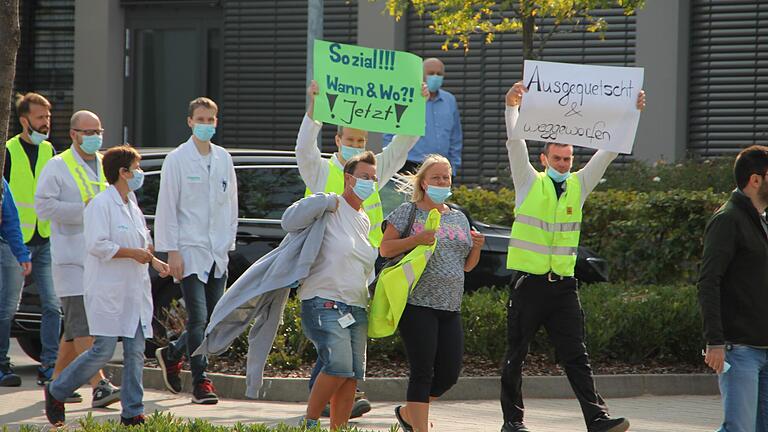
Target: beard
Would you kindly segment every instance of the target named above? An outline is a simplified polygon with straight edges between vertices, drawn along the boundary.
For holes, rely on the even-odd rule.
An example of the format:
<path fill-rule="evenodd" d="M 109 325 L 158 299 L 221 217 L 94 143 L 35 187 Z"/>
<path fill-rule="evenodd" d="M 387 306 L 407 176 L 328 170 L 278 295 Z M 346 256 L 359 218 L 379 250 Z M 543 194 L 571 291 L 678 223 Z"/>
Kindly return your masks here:
<path fill-rule="evenodd" d="M 763 180 L 757 192 L 758 196 L 760 200 L 766 203 L 768 203 L 768 181 Z"/>

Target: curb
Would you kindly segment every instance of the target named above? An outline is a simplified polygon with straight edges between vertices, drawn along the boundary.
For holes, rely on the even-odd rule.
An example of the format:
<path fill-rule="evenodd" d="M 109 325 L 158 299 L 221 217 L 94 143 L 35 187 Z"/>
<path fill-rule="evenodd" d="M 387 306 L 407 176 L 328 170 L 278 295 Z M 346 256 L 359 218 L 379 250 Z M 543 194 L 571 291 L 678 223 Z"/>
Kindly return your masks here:
<path fill-rule="evenodd" d="M 719 395 L 719 389 L 716 374 L 650 374 L 646 375 L 595 375 L 596 386 L 604 398 L 625 398 L 646 395 L 664 396 L 683 395 Z M 456 385 L 440 399 L 446 400 L 499 400 L 501 386 L 500 377 L 461 377 Z M 306 402 L 309 393 L 307 378 L 265 378 L 257 400 L 292 402 Z M 567 378 L 563 376 L 526 376 L 523 380 L 523 391 L 526 398 L 571 399 L 574 395 Z M 370 400 L 381 401 L 402 401 L 406 393 L 408 378 L 370 378 L 359 384 Z M 209 373 L 220 397 L 232 399 L 245 399 L 246 381 L 245 376 Z M 144 368 L 143 382 L 145 387 L 164 391 L 165 387 L 161 370 L 156 368 Z M 109 363 L 105 368 L 117 384 L 121 383 L 122 365 Z M 187 371 L 181 371 L 182 392 L 191 393 L 191 374 Z"/>

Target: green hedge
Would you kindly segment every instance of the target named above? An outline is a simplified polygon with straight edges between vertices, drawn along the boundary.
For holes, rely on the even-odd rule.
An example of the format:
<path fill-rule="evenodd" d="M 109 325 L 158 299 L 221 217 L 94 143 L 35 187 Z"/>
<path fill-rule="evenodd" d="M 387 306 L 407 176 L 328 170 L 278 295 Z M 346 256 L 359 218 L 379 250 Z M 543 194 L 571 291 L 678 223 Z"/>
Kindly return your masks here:
<path fill-rule="evenodd" d="M 699 353 L 702 345 L 700 318 L 695 287 L 691 285 L 662 285 L 634 286 L 604 283 L 585 286 L 580 291 L 580 298 L 586 314 L 587 343 L 591 357 L 596 360 L 608 359 L 637 364 L 650 359 L 658 361 L 697 364 L 700 360 Z M 465 296 L 462 307 L 466 354 L 476 356 L 499 363 L 502 359 L 506 348 L 506 303 L 509 295 L 505 289 L 485 288 Z M 270 363 L 278 368 L 292 369 L 303 363 L 313 362 L 315 356 L 314 349 L 304 337 L 301 330 L 298 298 L 291 298 L 288 303 L 284 319 L 269 358 Z M 380 359 L 403 359 L 405 355 L 398 335 L 387 338 L 369 340 L 368 357 Z M 551 353 L 551 346 L 542 330 L 530 348 L 532 353 Z M 226 355 L 244 357 L 247 351 L 247 331 L 239 339 Z"/>
<path fill-rule="evenodd" d="M 327 430 L 320 427 L 309 428 L 292 426 L 281 424 L 272 427 L 262 424 L 248 423 L 250 424 L 238 423 L 232 426 L 215 425 L 208 421 L 200 419 L 183 419 L 175 417 L 171 414 L 155 412 L 147 417 L 146 423 L 141 426 L 122 426 L 116 420 L 99 421 L 89 413 L 78 420 L 77 430 L 85 432 L 306 432 L 318 432 Z M 42 430 L 39 426 L 23 425 L 19 428 L 19 432 L 38 432 Z M 354 427 L 341 428 L 340 432 L 363 432 L 363 430 Z M 395 432 L 398 428 L 394 425 L 390 428 L 390 432 Z M 2 432 L 10 431 L 7 427 L 3 425 Z"/>
<path fill-rule="evenodd" d="M 645 192 L 613 190 L 592 192 L 585 205 L 581 244 L 591 248 L 608 261 L 612 280 L 644 284 L 663 284 L 694 281 L 701 255 L 704 228 L 711 215 L 727 198 L 727 193 L 716 193 L 710 190 L 702 191 L 677 190 Z M 494 191 L 461 186 L 455 190 L 451 200 L 467 209 L 473 217 L 484 222 L 511 226 L 514 219 L 514 191 L 504 188 Z"/>

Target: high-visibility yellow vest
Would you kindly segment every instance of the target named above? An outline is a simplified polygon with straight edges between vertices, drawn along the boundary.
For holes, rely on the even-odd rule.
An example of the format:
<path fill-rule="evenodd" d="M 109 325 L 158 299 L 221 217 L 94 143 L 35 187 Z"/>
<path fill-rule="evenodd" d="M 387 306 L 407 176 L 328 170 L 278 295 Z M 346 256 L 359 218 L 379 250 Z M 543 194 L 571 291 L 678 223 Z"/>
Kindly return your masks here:
<path fill-rule="evenodd" d="M 102 155 L 99 153 L 95 154 L 99 160 L 99 174 L 98 172 L 99 181 L 92 181 L 84 169 L 75 159 L 71 148 L 62 153 L 61 157 L 79 188 L 81 196 L 83 202 L 87 202 L 100 192 L 106 189 L 107 183 L 103 171 L 103 167 L 101 164 Z"/>
<path fill-rule="evenodd" d="M 581 185 L 579 179 L 574 175 L 569 176 L 564 185 L 565 189 L 558 200 L 553 182 L 545 172 L 539 172 L 536 179 L 524 201 L 515 211 L 515 220 L 512 227 L 508 250 L 507 268 L 538 275 L 542 275 L 551 272 L 561 276 L 573 276 L 575 268 L 582 219 L 581 198 Z"/>
<path fill-rule="evenodd" d="M 42 141 L 38 146 L 38 156 L 33 173 L 31 168 L 29 159 L 20 142 L 20 134 L 6 142 L 6 147 L 12 160 L 9 185 L 13 193 L 16 206 L 18 210 L 23 239 L 26 244 L 32 239 L 36 226 L 41 238 L 50 238 L 50 221 L 38 219 L 34 207 L 34 196 L 39 176 L 44 166 L 53 156 L 54 150 L 50 142 Z"/>
<path fill-rule="evenodd" d="M 406 305 L 408 297 L 416 285 L 437 245 L 437 237 L 432 245 L 421 245 L 416 247 L 395 265 L 384 269 L 379 275 L 369 313 L 368 322 L 368 336 L 372 338 L 382 338 L 394 334 Z M 432 209 L 427 218 L 424 229 L 438 231 L 441 216 L 438 210 Z"/>
<path fill-rule="evenodd" d="M 377 248 L 380 246 L 383 235 L 381 227 L 384 219 L 383 210 L 378 188 L 378 184 L 376 184 L 373 194 L 362 203 L 362 207 L 369 219 L 371 226 L 368 237 L 372 246 Z M 329 172 L 324 191 L 326 193 L 335 193 L 341 195 L 344 191 L 344 172 L 334 163 L 332 159 L 329 159 Z M 308 187 L 304 196 L 307 196 L 320 191 L 311 191 Z"/>

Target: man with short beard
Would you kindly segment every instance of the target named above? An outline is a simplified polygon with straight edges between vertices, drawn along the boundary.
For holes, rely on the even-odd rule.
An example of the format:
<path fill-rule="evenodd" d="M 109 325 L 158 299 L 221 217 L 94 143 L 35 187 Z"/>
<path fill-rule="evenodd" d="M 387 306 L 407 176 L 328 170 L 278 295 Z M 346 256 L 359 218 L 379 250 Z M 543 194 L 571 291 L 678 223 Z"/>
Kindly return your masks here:
<path fill-rule="evenodd" d="M 706 345 L 705 361 L 718 375 L 725 419 L 718 432 L 768 432 L 768 228 L 765 213 L 768 202 L 768 146 L 751 146 L 738 154 L 734 167 L 734 174 L 737 186 L 726 203 L 712 216 L 705 230 L 703 255 L 698 285 L 698 296 L 703 318 Z"/>

